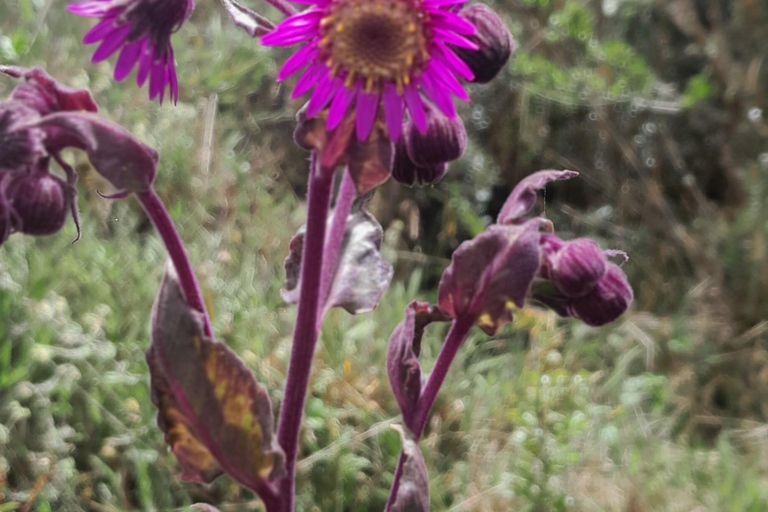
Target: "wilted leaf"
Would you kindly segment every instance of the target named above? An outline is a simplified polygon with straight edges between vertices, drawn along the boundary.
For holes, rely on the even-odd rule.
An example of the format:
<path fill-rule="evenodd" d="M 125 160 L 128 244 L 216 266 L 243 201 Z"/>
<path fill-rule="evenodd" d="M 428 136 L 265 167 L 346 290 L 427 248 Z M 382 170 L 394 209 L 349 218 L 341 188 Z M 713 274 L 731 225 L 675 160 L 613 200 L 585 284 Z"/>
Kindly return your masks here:
<path fill-rule="evenodd" d="M 501 210 L 497 218 L 498 224 L 514 224 L 519 222 L 531 209 L 535 205 L 538 191 L 542 189 L 549 183 L 553 181 L 566 180 L 578 176 L 578 172 L 565 170 L 565 171 L 544 170 L 535 173 L 528 176 L 519 182 L 514 188 Z"/>
<path fill-rule="evenodd" d="M 45 116 L 34 124 L 46 132 L 46 146 L 51 153 L 55 153 L 68 146 L 76 147 L 86 151 L 94 168 L 120 191 L 133 192 L 140 192 L 148 190 L 154 181 L 158 156 L 156 151 L 140 142 L 125 129 L 94 114 L 81 112 L 65 112 Z"/>
<path fill-rule="evenodd" d="M 375 126 L 368 138 L 361 143 L 355 135 L 355 124 L 356 118 L 353 110 L 331 131 L 327 130 L 327 113 L 322 112 L 311 118 L 306 115 L 306 104 L 297 114 L 297 127 L 294 134 L 294 138 L 298 145 L 304 149 L 317 151 L 320 157 L 320 164 L 323 169 L 334 169 L 345 164 L 355 185 L 358 196 L 364 195 L 383 183 L 389 178 L 394 164 L 395 148 L 382 126 Z"/>
<path fill-rule="evenodd" d="M 418 359 L 422 336 L 427 325 L 436 321 L 445 321 L 446 317 L 441 313 L 437 307 L 427 303 L 413 301 L 405 308 L 405 317 L 396 327 L 389 340 L 387 359 L 387 371 L 391 387 L 401 410 L 406 425 L 411 426 L 411 420 L 421 393 L 422 385 L 422 370 Z"/>
<path fill-rule="evenodd" d="M 537 223 L 529 223 L 522 226 L 511 226 L 493 225 L 474 239 L 464 242 L 454 253 L 451 265 L 444 272 L 439 287 L 438 297 L 441 310 L 450 317 L 476 324 L 488 334 L 493 335 L 512 318 L 512 305 L 522 307 L 532 283 L 539 269 L 541 260 L 540 237 Z"/>
<path fill-rule="evenodd" d="M 425 462 L 417 442 L 412 433 L 396 425 L 394 428 L 400 433 L 402 445 L 402 451 L 405 457 L 405 461 L 395 500 L 390 512 L 426 512 L 430 511 L 429 478 Z"/>
<path fill-rule="evenodd" d="M 358 195 L 363 195 L 385 182 L 390 176 L 393 166 L 395 149 L 393 144 L 386 133 L 379 127 L 375 127 L 366 141 L 362 142 L 358 141 L 356 137 L 351 137 L 347 151 L 347 161 L 349 173 L 356 186 Z"/>
<path fill-rule="evenodd" d="M 393 277 L 393 267 L 381 257 L 380 252 L 383 234 L 381 227 L 373 216 L 366 209 L 361 209 L 349 215 L 338 261 L 328 295 L 324 305 L 324 313 L 333 307 L 341 307 L 354 315 L 374 310 Z M 284 263 L 286 272 L 286 285 L 282 292 L 283 299 L 290 303 L 296 303 L 299 297 L 301 261 L 303 248 L 304 230 L 303 226 L 290 242 L 290 252 Z"/>
<path fill-rule="evenodd" d="M 97 112 L 98 108 L 89 91 L 82 89 L 76 89 L 57 82 L 40 67 L 36 67 L 29 69 L 13 66 L 0 65 L 0 72 L 12 77 L 24 79 L 24 83 L 17 85 L 11 95 L 11 99 L 22 103 L 35 110 L 41 115 L 45 115 L 56 112 L 69 111 L 78 111 Z"/>
<path fill-rule="evenodd" d="M 235 25 L 243 29 L 252 37 L 259 37 L 269 32 L 274 29 L 274 25 L 264 17 L 237 2 L 233 0 L 221 0 L 227 12 Z"/>
<path fill-rule="evenodd" d="M 146 355 L 150 370 L 153 401 L 158 408 L 158 423 L 165 434 L 165 439 L 183 467 L 183 479 L 208 484 L 224 471 L 243 485 L 253 489 L 267 480 L 282 476 L 284 469 L 284 457 L 273 436 L 273 421 L 271 404 L 267 392 L 255 380 L 251 372 L 228 347 L 204 336 L 202 314 L 188 306 L 175 275 L 170 272 L 165 277 L 153 309 L 152 322 L 152 343 Z"/>

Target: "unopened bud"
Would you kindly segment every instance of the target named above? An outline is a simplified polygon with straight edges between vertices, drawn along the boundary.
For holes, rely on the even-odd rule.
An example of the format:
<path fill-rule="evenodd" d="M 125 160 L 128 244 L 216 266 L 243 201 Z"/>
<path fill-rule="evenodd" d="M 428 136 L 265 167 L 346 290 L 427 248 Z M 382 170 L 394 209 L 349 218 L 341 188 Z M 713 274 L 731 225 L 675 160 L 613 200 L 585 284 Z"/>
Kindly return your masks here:
<path fill-rule="evenodd" d="M 582 297 L 591 291 L 606 272 L 607 258 L 594 241 L 586 239 L 578 239 L 566 243 L 557 251 L 548 258 L 550 263 L 549 274 L 549 279 L 562 294 L 570 298 Z"/>
<path fill-rule="evenodd" d="M 16 176 L 12 177 L 6 190 L 6 195 L 18 222 L 17 230 L 30 235 L 41 236 L 54 234 L 62 228 L 66 220 L 73 196 L 68 190 L 68 185 L 58 178 L 43 170 L 34 170 L 28 173 L 20 173 Z"/>
<path fill-rule="evenodd" d="M 416 165 L 427 167 L 434 166 L 458 159 L 466 151 L 467 141 L 467 133 L 462 121 L 458 116 L 452 120 L 434 108 L 429 108 L 427 115 L 427 127 L 425 132 L 421 133 L 411 121 L 406 124 L 404 135 L 408 156 Z"/>
<path fill-rule="evenodd" d="M 412 161 L 409 155 L 402 137 L 401 137 L 396 144 L 395 154 L 392 172 L 392 177 L 397 181 L 410 187 L 417 185 L 421 185 L 434 184 L 443 178 L 447 170 L 447 162 L 429 166 L 419 166 Z"/>
<path fill-rule="evenodd" d="M 616 264 L 609 264 L 606 273 L 597 283 L 591 292 L 583 297 L 573 300 L 570 305 L 570 313 L 575 317 L 592 326 L 602 326 L 615 320 L 627 310 L 633 299 L 633 292 L 623 271 Z"/>
<path fill-rule="evenodd" d="M 480 50 L 471 50 L 459 47 L 452 47 L 453 51 L 467 64 L 475 75 L 472 81 L 478 83 L 488 83 L 497 75 L 506 64 L 515 48 L 515 43 L 509 31 L 504 23 L 494 11 L 485 5 L 481 4 L 473 4 L 460 12 L 459 14 L 475 26 L 476 30 L 475 34 L 465 37 L 478 46 Z"/>
<path fill-rule="evenodd" d="M 0 102 L 0 168 L 9 169 L 15 169 L 31 165 L 39 158 L 45 154 L 43 143 L 44 132 L 36 128 L 23 127 L 23 123 L 28 120 L 33 120 L 37 117 L 37 113 L 21 103 L 13 101 Z"/>

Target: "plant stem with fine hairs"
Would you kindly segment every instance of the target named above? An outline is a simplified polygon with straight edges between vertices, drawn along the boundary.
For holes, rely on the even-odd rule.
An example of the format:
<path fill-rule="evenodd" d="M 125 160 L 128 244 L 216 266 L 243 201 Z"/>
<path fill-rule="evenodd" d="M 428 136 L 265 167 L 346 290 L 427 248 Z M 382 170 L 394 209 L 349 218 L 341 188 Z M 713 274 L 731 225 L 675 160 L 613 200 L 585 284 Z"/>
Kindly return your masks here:
<path fill-rule="evenodd" d="M 429 413 L 437 397 L 439 390 L 444 382 L 453 361 L 470 330 L 473 324 L 465 321 L 455 320 L 452 324 L 439 354 L 420 396 L 410 425 L 406 425 L 412 432 L 416 439 L 420 439 L 426 424 Z M 401 452 L 385 512 L 389 512 L 394 504 L 402 477 L 405 460 L 405 454 Z"/>
<path fill-rule="evenodd" d="M 342 182 L 337 197 L 333 213 L 333 219 L 327 237 L 324 252 L 320 292 L 321 302 L 319 306 L 321 310 L 318 322 L 322 322 L 322 314 L 325 303 L 331 288 L 341 249 L 344 240 L 347 222 L 356 194 L 356 187 L 347 169 L 342 174 Z"/>
<path fill-rule="evenodd" d="M 283 402 L 281 408 L 278 426 L 278 441 L 285 454 L 287 476 L 279 483 L 281 497 L 283 501 L 282 512 L 293 512 L 295 496 L 295 472 L 301 425 L 315 348 L 319 330 L 318 322 L 326 226 L 333 181 L 330 170 L 321 168 L 318 156 L 313 153 L 309 182 L 307 219 L 303 250 L 299 299 L 297 316 Z"/>
<path fill-rule="evenodd" d="M 154 189 L 150 188 L 149 190 L 135 194 L 146 213 L 154 225 L 164 244 L 177 273 L 180 284 L 189 305 L 203 314 L 205 334 L 213 340 L 214 335 L 201 290 L 182 240 L 164 204 Z"/>

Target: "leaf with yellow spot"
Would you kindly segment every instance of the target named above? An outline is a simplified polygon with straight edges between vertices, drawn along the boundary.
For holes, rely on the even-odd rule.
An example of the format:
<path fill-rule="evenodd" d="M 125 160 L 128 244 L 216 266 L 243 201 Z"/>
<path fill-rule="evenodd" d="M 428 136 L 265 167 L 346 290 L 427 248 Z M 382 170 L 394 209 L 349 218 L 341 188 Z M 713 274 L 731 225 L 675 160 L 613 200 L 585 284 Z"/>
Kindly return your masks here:
<path fill-rule="evenodd" d="M 225 472 L 247 488 L 257 489 L 267 482 L 284 474 L 284 456 L 275 439 L 271 402 L 265 389 L 256 382 L 252 373 L 228 347 L 205 336 L 202 314 L 188 306 L 174 272 L 167 272 L 153 309 L 151 334 L 152 339 L 147 358 L 150 370 L 153 401 L 158 408 L 158 423 L 165 434 L 165 439 L 183 467 L 183 479 L 207 484 Z"/>
<path fill-rule="evenodd" d="M 438 299 L 440 309 L 449 317 L 472 322 L 489 335 L 495 334 L 503 325 L 511 320 L 515 306 L 522 307 L 541 264 L 540 235 L 537 222 L 520 225 L 493 225 L 472 240 L 463 243 L 454 253 L 451 264 L 444 273 L 439 286 Z"/>

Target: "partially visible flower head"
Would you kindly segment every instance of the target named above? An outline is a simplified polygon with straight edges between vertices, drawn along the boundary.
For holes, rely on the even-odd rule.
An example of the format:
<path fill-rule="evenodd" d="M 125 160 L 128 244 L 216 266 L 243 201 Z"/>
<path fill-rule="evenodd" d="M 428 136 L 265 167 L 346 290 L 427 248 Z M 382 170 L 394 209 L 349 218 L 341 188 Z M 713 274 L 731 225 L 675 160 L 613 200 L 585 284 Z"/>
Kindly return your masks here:
<path fill-rule="evenodd" d="M 311 6 L 308 10 L 288 18 L 261 39 L 264 45 L 287 46 L 302 43 L 302 48 L 286 61 L 278 75 L 279 81 L 303 70 L 292 95 L 297 98 L 313 89 L 306 116 L 313 117 L 330 105 L 327 122 L 329 131 L 334 129 L 353 105 L 356 110 L 356 135 L 359 140 L 365 140 L 371 132 L 382 104 L 387 129 L 391 140 L 397 140 L 401 133 L 406 108 L 414 124 L 423 133 L 427 128 L 427 116 L 425 106 L 429 100 L 451 119 L 457 115 L 452 96 L 468 101 L 468 96 L 458 78 L 473 80 L 474 74 L 449 46 L 477 50 L 477 46 L 466 38 L 475 32 L 474 26 L 454 11 L 467 0 L 301 0 Z"/>
<path fill-rule="evenodd" d="M 69 11 L 82 16 L 98 18 L 101 20 L 84 36 L 83 43 L 88 44 L 101 43 L 93 56 L 92 63 L 101 62 L 121 50 L 115 67 L 114 78 L 119 81 L 125 79 L 138 63 L 137 83 L 141 88 L 149 78 L 149 99 L 159 98 L 159 103 L 163 102 L 167 86 L 173 103 L 178 102 L 178 86 L 171 37 L 190 16 L 194 7 L 194 0 L 89 0 L 68 6 Z"/>

